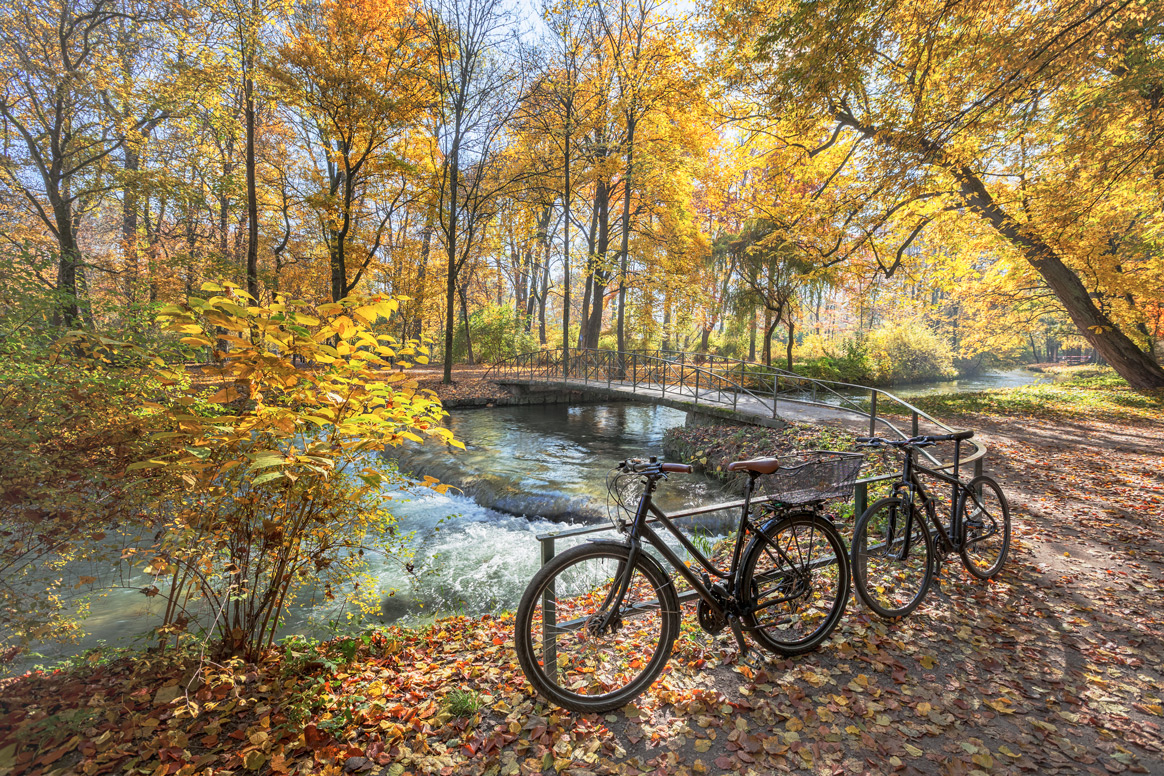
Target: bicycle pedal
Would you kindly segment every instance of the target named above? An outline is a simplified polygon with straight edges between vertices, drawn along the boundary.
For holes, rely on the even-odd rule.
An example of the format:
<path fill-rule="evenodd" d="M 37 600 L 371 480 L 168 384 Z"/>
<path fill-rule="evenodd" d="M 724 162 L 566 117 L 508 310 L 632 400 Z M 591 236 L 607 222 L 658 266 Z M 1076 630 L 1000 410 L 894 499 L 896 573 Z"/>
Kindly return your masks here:
<path fill-rule="evenodd" d="M 732 616 L 728 618 L 731 629 L 739 647 L 739 659 L 748 656 L 749 648 L 743 633 L 738 617 Z"/>

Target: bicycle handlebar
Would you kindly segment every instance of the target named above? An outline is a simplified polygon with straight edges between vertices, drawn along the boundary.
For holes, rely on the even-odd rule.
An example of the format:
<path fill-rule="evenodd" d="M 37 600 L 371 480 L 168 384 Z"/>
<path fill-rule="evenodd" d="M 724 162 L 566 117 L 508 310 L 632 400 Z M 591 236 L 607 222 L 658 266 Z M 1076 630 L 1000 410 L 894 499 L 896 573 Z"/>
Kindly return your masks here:
<path fill-rule="evenodd" d="M 626 459 L 619 464 L 618 468 L 628 471 L 647 474 L 658 473 L 693 473 L 693 467 L 687 464 L 659 462 L 653 457 L 649 459 Z"/>
<path fill-rule="evenodd" d="M 947 441 L 960 441 L 974 437 L 974 430 L 966 430 L 944 435 L 921 435 L 908 439 L 894 440 L 878 437 L 859 437 L 855 440 L 857 445 L 871 447 L 889 446 L 896 447 L 924 447 Z"/>

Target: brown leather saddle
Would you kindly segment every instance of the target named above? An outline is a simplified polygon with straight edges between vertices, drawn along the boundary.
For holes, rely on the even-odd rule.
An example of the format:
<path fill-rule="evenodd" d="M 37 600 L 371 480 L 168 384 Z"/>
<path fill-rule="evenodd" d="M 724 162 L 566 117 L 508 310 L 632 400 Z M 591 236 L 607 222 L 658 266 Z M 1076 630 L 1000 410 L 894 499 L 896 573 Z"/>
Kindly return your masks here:
<path fill-rule="evenodd" d="M 780 468 L 780 463 L 778 458 L 768 457 L 760 457 L 752 459 L 732 462 L 727 465 L 727 471 L 747 471 L 759 474 L 770 474 Z"/>

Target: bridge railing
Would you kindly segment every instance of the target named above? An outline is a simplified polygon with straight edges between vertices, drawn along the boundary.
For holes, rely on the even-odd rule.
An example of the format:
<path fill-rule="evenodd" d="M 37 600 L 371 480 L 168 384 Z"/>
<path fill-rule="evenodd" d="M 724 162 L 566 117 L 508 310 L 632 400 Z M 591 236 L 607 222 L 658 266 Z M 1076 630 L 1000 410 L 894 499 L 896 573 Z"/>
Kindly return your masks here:
<path fill-rule="evenodd" d="M 510 379 L 534 382 L 562 382 L 624 390 L 629 388 L 632 394 L 656 392 L 659 398 L 688 401 L 698 406 L 716 406 L 777 418 L 781 403 L 824 408 L 847 415 L 866 423 L 868 434 L 906 438 L 923 433 L 949 433 L 956 430 L 893 394 L 877 388 L 807 377 L 772 367 L 719 356 L 671 351 L 624 351 L 572 348 L 563 356 L 562 350 L 537 351 L 518 355 L 495 364 L 485 375 L 486 379 Z M 984 445 L 971 441 L 975 449 L 963 462 L 969 463 L 986 454 Z M 933 465 L 945 469 L 948 465 L 937 459 L 929 450 L 918 451 Z"/>

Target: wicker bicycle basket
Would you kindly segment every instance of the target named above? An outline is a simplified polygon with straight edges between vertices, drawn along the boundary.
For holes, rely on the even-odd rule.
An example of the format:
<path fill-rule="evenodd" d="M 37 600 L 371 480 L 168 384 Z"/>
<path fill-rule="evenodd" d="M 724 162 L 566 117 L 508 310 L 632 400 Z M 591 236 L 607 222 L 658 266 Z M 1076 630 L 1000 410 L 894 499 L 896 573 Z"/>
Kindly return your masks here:
<path fill-rule="evenodd" d="M 755 494 L 786 504 L 804 504 L 850 496 L 865 458 L 860 453 L 814 450 L 779 456 L 780 466 L 775 472 L 757 477 Z"/>

